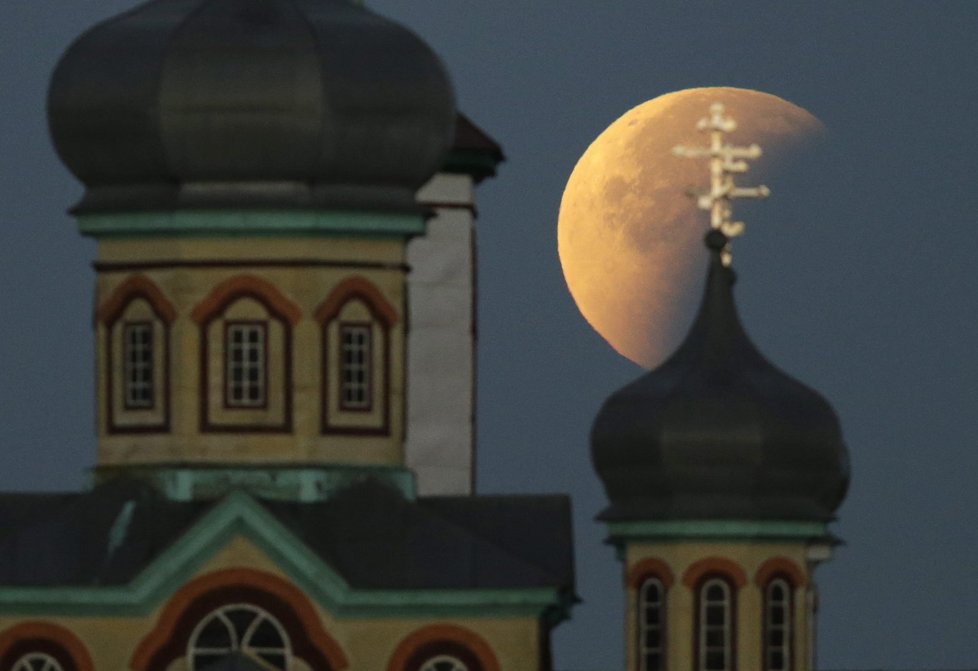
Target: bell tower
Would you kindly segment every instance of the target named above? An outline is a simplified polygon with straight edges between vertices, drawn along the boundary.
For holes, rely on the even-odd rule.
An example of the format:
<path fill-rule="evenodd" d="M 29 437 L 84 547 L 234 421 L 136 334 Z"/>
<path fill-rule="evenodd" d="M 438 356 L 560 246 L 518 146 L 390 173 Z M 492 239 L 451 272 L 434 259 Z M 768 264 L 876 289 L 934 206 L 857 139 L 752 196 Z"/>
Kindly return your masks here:
<path fill-rule="evenodd" d="M 734 198 L 767 196 L 767 187 L 743 188 L 734 184 L 733 174 L 748 170 L 745 160 L 760 155 L 760 147 L 733 147 L 723 139 L 736 125 L 716 104 L 698 127 L 711 135 L 709 148 L 675 148 L 676 155 L 710 159 L 711 188 L 695 194 L 699 208 L 711 211 L 711 225 L 705 241 L 711 253 L 705 290 L 697 317 L 680 348 L 660 366 L 608 397 L 595 420 L 591 436 L 593 464 L 605 487 L 610 503 L 600 515 L 624 565 L 626 661 L 629 671 L 813 671 L 815 601 L 814 568 L 829 557 L 836 541 L 827 528 L 848 487 L 849 463 L 837 417 L 825 398 L 769 363 L 749 339 L 740 322 L 734 301 L 731 238 L 742 233 L 745 225 L 730 220 Z"/>
<path fill-rule="evenodd" d="M 50 127 L 59 156 L 87 188 L 73 211 L 82 233 L 98 241 L 95 324 L 97 380 L 98 478 L 141 474 L 159 481 L 175 497 L 192 497 L 244 485 L 270 496 L 316 497 L 353 473 L 372 472 L 407 490 L 415 487 L 405 452 L 408 418 L 409 240 L 425 234 L 429 218 L 453 203 L 419 201 L 418 190 L 432 181 L 464 183 L 460 198 L 470 211 L 473 175 L 485 176 L 496 165 L 451 168 L 460 122 L 450 81 L 438 57 L 411 31 L 347 0 L 318 3 L 262 2 L 150 3 L 91 29 L 70 47 L 56 68 L 49 95 Z M 470 467 L 471 440 L 450 458 L 457 469 Z M 469 153 L 486 163 L 484 146 Z M 471 425 L 471 415 L 463 408 L 456 413 Z"/>

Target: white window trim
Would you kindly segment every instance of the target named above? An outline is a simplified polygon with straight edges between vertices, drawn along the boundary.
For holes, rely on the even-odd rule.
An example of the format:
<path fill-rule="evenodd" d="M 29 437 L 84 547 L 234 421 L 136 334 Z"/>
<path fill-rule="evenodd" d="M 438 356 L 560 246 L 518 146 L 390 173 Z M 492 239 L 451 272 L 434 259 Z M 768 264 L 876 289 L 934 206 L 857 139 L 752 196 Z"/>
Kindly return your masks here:
<path fill-rule="evenodd" d="M 284 671 L 293 671 L 293 657 L 290 640 L 286 631 L 279 621 L 267 611 L 251 604 L 238 603 L 223 606 L 213 611 L 201 619 L 194 629 L 188 641 L 187 654 L 187 663 L 190 671 L 197 671 L 196 656 L 202 654 L 211 654 L 216 655 L 240 652 L 246 655 L 273 654 L 280 654 L 284 656 L 286 664 Z M 220 620 L 228 630 L 231 646 L 217 648 L 196 646 L 197 640 L 203 630 L 215 619 Z M 249 642 L 257 627 L 267 621 L 272 624 L 282 640 L 282 647 L 251 647 Z M 228 612 L 245 610 L 255 615 L 255 617 L 244 632 L 238 631 L 228 617 Z"/>
<path fill-rule="evenodd" d="M 152 410 L 155 406 L 156 395 L 155 390 L 156 374 L 155 357 L 156 337 L 154 323 L 150 321 L 124 322 L 122 330 L 123 350 L 123 400 L 125 410 Z M 147 343 L 135 343 L 130 339 L 134 332 L 144 332 L 148 334 Z M 148 380 L 136 380 L 137 372 L 148 370 Z M 135 393 L 138 389 L 148 391 L 148 398 L 143 398 Z M 137 352 L 149 356 L 134 356 Z"/>
<path fill-rule="evenodd" d="M 765 626 L 764 631 L 764 670 L 769 671 L 791 671 L 792 667 L 791 625 L 792 621 L 792 596 L 791 587 L 787 580 L 780 578 L 775 578 L 769 582 L 765 590 L 764 607 Z M 782 644 L 777 646 L 771 643 L 771 633 L 778 630 L 782 631 Z M 776 605 L 783 609 L 782 623 L 778 624 L 774 622 L 773 612 Z M 782 665 L 776 666 L 771 662 L 774 652 L 780 652 L 782 656 Z M 776 587 L 782 590 L 782 598 L 779 602 L 775 602 L 773 593 Z"/>
<path fill-rule="evenodd" d="M 63 671 L 63 667 L 56 659 L 45 653 L 36 652 L 32 652 L 21 657 L 13 664 L 12 671 Z"/>
<path fill-rule="evenodd" d="M 665 668 L 665 618 L 666 608 L 664 583 L 656 577 L 650 577 L 641 583 L 638 591 L 637 608 L 638 635 L 637 650 L 640 671 L 660 671 Z M 651 631 L 658 631 L 660 643 L 656 646 L 647 646 L 646 641 L 646 634 Z M 657 623 L 652 624 L 647 621 L 647 611 L 652 607 L 657 609 Z M 658 654 L 660 662 L 656 668 L 649 668 L 648 661 L 650 654 Z M 648 596 L 649 588 L 654 588 L 656 592 L 656 601 L 650 603 Z"/>
<path fill-rule="evenodd" d="M 373 346 L 373 329 L 371 323 L 341 323 L 339 330 L 339 367 L 340 377 L 339 384 L 340 406 L 341 410 L 369 411 L 373 408 L 372 387 L 373 368 L 372 364 Z M 347 343 L 347 335 L 359 336 L 359 343 Z M 346 360 L 348 351 L 351 355 L 351 361 Z M 354 376 L 358 379 L 349 379 Z"/>
<path fill-rule="evenodd" d="M 267 359 L 268 335 L 266 322 L 254 321 L 228 321 L 226 325 L 225 346 L 225 404 L 230 409 L 240 409 L 263 408 L 267 405 L 267 388 L 268 364 Z M 258 372 L 256 381 L 248 380 L 248 373 L 251 369 Z M 239 368 L 242 372 L 241 382 L 236 385 L 234 373 Z M 234 351 L 241 349 L 241 360 L 237 362 L 233 361 Z M 235 333 L 242 333 L 241 343 L 234 343 Z M 251 352 L 257 353 L 257 358 L 252 362 L 247 355 Z M 254 388 L 258 392 L 253 399 L 248 392 Z M 251 341 L 247 336 L 253 334 L 257 334 L 257 340 Z"/>
<path fill-rule="evenodd" d="M 698 619 L 699 639 L 697 643 L 698 647 L 698 663 L 699 671 L 729 671 L 733 670 L 732 647 L 732 616 L 733 616 L 731 587 L 727 581 L 721 578 L 711 578 L 702 584 L 699 591 L 699 608 Z M 707 612 L 710 605 L 718 605 L 722 607 L 723 621 L 720 625 L 709 625 L 707 621 Z M 723 654 L 723 666 L 719 668 L 709 668 L 708 663 L 709 652 L 721 650 Z M 708 646 L 707 642 L 709 633 L 718 630 L 722 633 L 723 640 L 721 646 Z M 707 596 L 712 587 L 720 587 L 723 595 L 719 601 L 710 601 Z"/>
<path fill-rule="evenodd" d="M 441 654 L 424 661 L 420 667 L 419 671 L 443 671 L 435 665 L 450 664 L 449 671 L 470 671 L 468 667 L 459 659 L 450 655 Z"/>

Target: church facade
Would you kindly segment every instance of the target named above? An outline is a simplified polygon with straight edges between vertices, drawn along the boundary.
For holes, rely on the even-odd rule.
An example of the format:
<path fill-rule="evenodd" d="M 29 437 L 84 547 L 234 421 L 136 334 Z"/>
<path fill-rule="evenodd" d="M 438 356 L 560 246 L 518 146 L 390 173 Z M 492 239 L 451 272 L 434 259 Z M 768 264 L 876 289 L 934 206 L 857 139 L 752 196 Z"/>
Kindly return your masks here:
<path fill-rule="evenodd" d="M 77 494 L 0 496 L 0 669 L 21 671 L 281 669 L 536 670 L 547 664 L 550 629 L 565 617 L 574 598 L 569 501 L 564 497 L 473 497 L 474 269 L 474 190 L 502 159 L 500 147 L 455 109 L 452 87 L 439 59 L 411 32 L 346 0 L 228 2 L 150 2 L 92 28 L 69 48 L 54 72 L 48 101 L 52 137 L 61 158 L 87 189 L 73 211 L 81 232 L 97 241 L 94 323 L 98 454 L 92 489 Z"/>
<path fill-rule="evenodd" d="M 551 669 L 550 635 L 576 602 L 570 504 L 565 496 L 479 496 L 474 494 L 475 191 L 504 158 L 498 145 L 455 107 L 451 84 L 438 57 L 410 31 L 349 0 L 152 0 L 92 28 L 68 48 L 51 79 L 49 115 L 53 141 L 63 162 L 86 187 L 72 211 L 82 234 L 97 240 L 94 309 L 97 459 L 88 491 L 59 494 L 0 494 L 0 671 L 215 671 L 235 669 L 294 671 L 540 671 Z M 834 412 L 818 394 L 774 368 L 751 344 L 737 317 L 723 231 L 706 236 L 713 255 L 701 311 L 684 344 L 664 365 L 609 397 L 594 423 L 591 456 L 610 500 L 601 517 L 622 563 L 626 610 L 621 616 L 628 669 L 638 671 L 812 671 L 816 596 L 811 573 L 836 542 L 827 529 L 849 483 L 846 453 Z"/>

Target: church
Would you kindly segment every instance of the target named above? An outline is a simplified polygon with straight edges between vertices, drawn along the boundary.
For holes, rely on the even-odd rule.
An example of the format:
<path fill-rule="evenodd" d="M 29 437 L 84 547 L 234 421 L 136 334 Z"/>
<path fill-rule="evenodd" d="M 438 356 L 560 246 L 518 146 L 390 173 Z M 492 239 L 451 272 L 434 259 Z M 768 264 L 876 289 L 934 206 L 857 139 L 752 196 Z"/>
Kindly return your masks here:
<path fill-rule="evenodd" d="M 438 56 L 414 34 L 351 0 L 153 0 L 91 28 L 68 47 L 52 76 L 47 107 L 52 140 L 63 163 L 86 187 L 72 211 L 81 233 L 97 241 L 94 311 L 97 453 L 92 485 L 86 492 L 0 495 L 0 671 L 342 671 L 544 671 L 552 668 L 550 636 L 576 603 L 570 500 L 564 496 L 480 496 L 474 492 L 475 280 L 475 191 L 505 157 L 498 144 L 455 106 L 451 82 Z M 701 309 L 683 345 L 662 365 L 609 397 L 594 421 L 592 461 L 609 497 L 601 516 L 620 563 L 627 607 L 619 617 L 629 671 L 812 671 L 816 604 L 812 572 L 838 542 L 827 529 L 848 485 L 848 457 L 836 416 L 824 398 L 770 364 L 749 340 L 737 316 L 725 233 L 714 229 L 705 238 L 712 255 Z"/>

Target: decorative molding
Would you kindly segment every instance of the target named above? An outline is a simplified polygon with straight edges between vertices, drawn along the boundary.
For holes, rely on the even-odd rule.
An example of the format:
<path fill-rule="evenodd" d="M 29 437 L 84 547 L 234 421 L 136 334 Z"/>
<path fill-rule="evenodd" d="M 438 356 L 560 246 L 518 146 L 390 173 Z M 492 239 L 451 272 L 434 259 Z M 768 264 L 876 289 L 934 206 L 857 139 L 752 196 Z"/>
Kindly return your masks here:
<path fill-rule="evenodd" d="M 191 318 L 197 323 L 201 325 L 212 320 L 224 312 L 232 303 L 241 298 L 250 297 L 261 303 L 277 317 L 294 327 L 301 317 L 301 310 L 295 303 L 288 299 L 270 282 L 252 275 L 237 275 L 226 280 L 213 289 L 191 312 Z"/>
<path fill-rule="evenodd" d="M 830 538 L 826 523 L 783 520 L 769 520 L 765 521 L 747 520 L 665 520 L 663 521 L 628 521 L 608 523 L 609 534 L 613 538 L 646 539 L 714 539 L 775 540 L 805 540 Z"/>
<path fill-rule="evenodd" d="M 662 584 L 665 589 L 669 589 L 674 583 L 674 576 L 669 566 L 663 560 L 656 558 L 646 558 L 641 560 L 629 568 L 626 575 L 625 580 L 626 587 L 632 589 L 638 589 L 646 579 L 653 577 L 657 578 Z"/>
<path fill-rule="evenodd" d="M 805 572 L 793 561 L 785 557 L 775 557 L 764 562 L 755 574 L 754 583 L 763 589 L 774 577 L 785 577 L 794 590 L 807 584 L 807 578 Z"/>
<path fill-rule="evenodd" d="M 323 435 L 331 434 L 377 436 L 389 436 L 391 421 L 391 366 L 392 328 L 400 319 L 397 311 L 374 284 L 362 276 L 351 276 L 340 282 L 314 312 L 321 329 L 321 387 L 320 430 Z M 373 318 L 379 325 L 383 342 L 378 344 L 382 349 L 382 382 L 378 390 L 371 390 L 379 395 L 381 420 L 379 426 L 337 425 L 331 421 L 330 412 L 329 378 L 331 369 L 335 366 L 339 369 L 339 362 L 335 362 L 330 358 L 331 344 L 329 333 L 330 324 L 336 321 L 344 306 L 354 300 L 363 303 Z M 339 400 L 336 407 L 345 413 L 350 411 L 342 409 Z M 337 342 L 337 349 L 342 344 Z"/>
<path fill-rule="evenodd" d="M 292 349 L 292 329 L 302 316 L 299 307 L 280 293 L 276 287 L 266 280 L 250 275 L 237 275 L 222 282 L 192 310 L 191 317 L 199 326 L 199 366 L 198 385 L 199 407 L 199 425 L 201 433 L 290 433 L 292 429 L 293 364 Z M 272 318 L 280 322 L 283 329 L 282 365 L 283 369 L 282 393 L 283 399 L 282 422 L 273 424 L 252 424 L 216 423 L 211 420 L 209 398 L 211 370 L 209 352 L 208 331 L 211 323 L 221 317 L 234 302 L 244 298 L 250 298 L 262 304 Z M 273 391 L 266 387 L 266 401 Z M 266 361 L 266 373 L 272 362 Z"/>
<path fill-rule="evenodd" d="M 738 589 L 747 584 L 747 575 L 741 566 L 729 559 L 720 557 L 709 557 L 697 561 L 688 567 L 683 576 L 683 584 L 691 588 L 695 587 L 703 580 L 713 575 L 719 575 L 726 578 Z"/>
<path fill-rule="evenodd" d="M 387 671 L 415 671 L 426 658 L 445 652 L 464 655 L 467 651 L 478 666 L 470 671 L 500 671 L 500 666 L 491 648 L 482 637 L 472 631 L 453 624 L 434 624 L 416 631 L 404 638 L 395 650 L 387 666 Z"/>
<path fill-rule="evenodd" d="M 144 275 L 138 274 L 128 278 L 114 290 L 110 297 L 101 304 L 96 312 L 96 321 L 108 326 L 117 321 L 130 302 L 138 298 L 143 298 L 148 302 L 154 312 L 164 324 L 169 325 L 176 319 L 177 313 L 173 305 L 165 296 L 155 283 Z"/>
<path fill-rule="evenodd" d="M 321 324 L 325 324 L 335 319 L 345 304 L 351 300 L 358 299 L 363 302 L 374 317 L 388 328 L 398 323 L 399 317 L 397 310 L 393 307 L 376 285 L 362 276 L 355 275 L 345 279 L 338 284 L 316 310 L 314 314 L 317 322 Z"/>
<path fill-rule="evenodd" d="M 350 665 L 340 645 L 322 628 L 320 618 L 301 591 L 288 582 L 272 574 L 248 568 L 237 568 L 208 573 L 189 582 L 176 591 L 164 607 L 153 630 L 141 641 L 131 659 L 130 666 L 133 671 L 165 671 L 173 661 L 186 653 L 187 640 L 194 626 L 210 612 L 218 607 L 240 601 L 262 606 L 280 620 L 288 633 L 295 652 L 319 671 L 340 671 Z"/>
<path fill-rule="evenodd" d="M 91 264 L 97 272 L 135 272 L 139 271 L 184 268 L 210 268 L 233 269 L 264 268 L 345 268 L 369 270 L 393 271 L 405 273 L 412 269 L 405 263 L 308 259 L 268 259 L 258 258 L 249 260 L 209 259 L 189 259 L 150 261 L 96 261 Z"/>
<path fill-rule="evenodd" d="M 357 210 L 340 211 L 290 210 L 223 210 L 179 210 L 117 214 L 80 213 L 76 215 L 80 232 L 84 235 L 99 238 L 198 237 L 219 235 L 228 237 L 281 236 L 293 237 L 305 235 L 320 237 L 332 235 L 406 238 L 425 234 L 425 217 L 420 213 L 386 213 Z"/>
<path fill-rule="evenodd" d="M 51 646 L 68 656 L 73 667 L 70 671 L 95 671 L 95 667 L 85 646 L 75 634 L 60 625 L 42 621 L 26 621 L 13 626 L 0 633 L 0 662 L 4 669 L 10 668 L 15 660 L 6 658 L 37 651 L 52 653 Z M 18 650 L 23 643 L 29 646 L 37 645 L 42 646 L 43 650 L 30 649 Z M 57 657 L 61 655 L 51 655 Z"/>
<path fill-rule="evenodd" d="M 170 429 L 171 394 L 170 389 L 170 329 L 177 316 L 176 309 L 154 282 L 144 275 L 133 275 L 120 284 L 96 311 L 95 321 L 104 325 L 103 344 L 105 387 L 105 395 L 102 400 L 105 404 L 106 431 L 109 435 L 130 434 L 167 433 Z M 162 325 L 160 386 L 162 421 L 146 424 L 125 425 L 117 423 L 115 410 L 114 361 L 113 333 L 116 324 L 130 304 L 137 299 L 144 299 Z M 124 350 L 120 376 L 124 375 Z"/>

